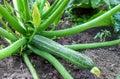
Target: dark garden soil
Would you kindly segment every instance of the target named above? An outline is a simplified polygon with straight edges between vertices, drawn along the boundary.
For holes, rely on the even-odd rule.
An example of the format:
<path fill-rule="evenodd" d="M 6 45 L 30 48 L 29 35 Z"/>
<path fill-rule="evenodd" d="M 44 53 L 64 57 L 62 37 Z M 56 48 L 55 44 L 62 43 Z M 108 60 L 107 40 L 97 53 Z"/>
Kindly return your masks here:
<path fill-rule="evenodd" d="M 77 67 L 62 59 L 58 57 L 57 57 L 59 60 L 71 74 L 74 78 L 75 79 L 115 79 L 116 76 L 120 75 L 120 49 L 119 51 L 120 45 L 118 45 L 114 46 L 101 48 L 91 49 L 83 50 L 79 50 L 80 52 L 90 57 L 95 63 L 97 67 L 99 67 L 102 73 L 101 77 L 100 78 L 96 78 L 87 70 L 83 70 Z M 8 57 L 1 60 L 0 61 L 0 79 L 33 79 L 28 69 L 24 63 L 21 56 L 15 55 Z M 40 77 L 40 79 L 63 79 L 59 73 L 56 70 L 49 62 L 44 59 L 33 54 L 29 56 L 36 69 Z M 58 38 L 56 41 L 63 45 L 75 43 L 85 43 L 98 42 L 98 39 L 93 39 L 93 38 L 98 31 L 100 31 L 101 28 L 93 28 L 95 29 L 90 29 L 81 33 L 74 35 L 66 37 Z M 71 27 L 71 23 L 65 24 L 66 23 L 61 23 L 58 29 L 62 29 L 66 28 Z M 2 44 L 3 45 L 7 46 L 8 45 L 1 37 L 0 39 L 0 48 Z"/>
<path fill-rule="evenodd" d="M 102 73 L 102 74 L 101 78 L 95 78 L 89 71 L 85 70 L 83 70 L 75 66 L 64 60 L 60 58 L 58 58 L 60 62 L 64 65 L 74 78 L 75 79 L 115 79 L 116 76 L 120 75 L 120 49 L 119 51 L 120 46 L 118 45 L 115 46 L 102 48 L 93 49 L 81 50 L 79 51 L 84 54 L 85 54 L 91 58 L 92 58 L 95 63 L 97 67 L 99 67 Z M 23 61 L 22 60 L 20 56 L 14 55 L 13 56 L 0 60 L 0 79 L 32 79 L 32 77 Z M 44 59 L 32 54 L 30 57 L 40 77 L 40 79 L 63 79 L 60 74 L 56 71 L 52 65 L 51 65 L 45 60 Z M 91 29 L 87 31 L 80 33 L 76 35 L 71 36 L 63 38 L 61 38 L 57 39 L 58 42 L 64 45 L 74 43 L 84 43 L 95 42 L 98 40 L 94 40 L 93 37 L 97 31 L 95 31 L 101 28 L 96 28 L 98 29 Z M 2 40 L 4 39 L 0 39 L 0 44 L 6 45 L 6 43 Z M 61 27 L 66 27 L 62 25 Z"/>

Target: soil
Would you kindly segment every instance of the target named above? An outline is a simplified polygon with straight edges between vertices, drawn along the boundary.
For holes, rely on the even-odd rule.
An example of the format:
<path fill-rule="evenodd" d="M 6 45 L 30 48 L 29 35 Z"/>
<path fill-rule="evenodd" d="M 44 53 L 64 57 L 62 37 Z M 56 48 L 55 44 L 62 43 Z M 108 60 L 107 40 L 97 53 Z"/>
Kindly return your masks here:
<path fill-rule="evenodd" d="M 101 77 L 99 78 L 95 78 L 89 71 L 85 70 L 83 70 L 75 66 L 64 60 L 60 58 L 58 58 L 59 60 L 71 74 L 74 78 L 75 79 L 115 79 L 116 76 L 120 75 L 120 49 L 119 51 L 120 46 L 118 45 L 115 46 L 102 48 L 92 49 L 82 50 L 78 50 L 82 53 L 85 54 L 91 58 L 95 63 L 97 67 L 99 67 L 102 73 Z M 13 56 L 0 60 L 0 79 L 32 79 L 32 77 L 29 71 L 23 61 L 21 57 L 16 55 L 13 55 Z M 40 77 L 40 79 L 63 79 L 53 66 L 48 62 L 42 58 L 39 57 L 35 55 L 31 55 L 30 57 Z M 95 42 L 99 40 L 94 40 L 93 37 L 95 33 L 96 29 L 90 29 L 90 30 L 74 35 L 62 38 L 57 39 L 57 43 L 58 42 L 64 45 L 74 43 L 74 42 L 79 43 L 86 43 Z M 5 43 L 4 43 L 2 39 L 0 39 L 0 43 L 3 44 L 7 44 Z M 96 28 L 99 29 L 101 28 Z"/>
<path fill-rule="evenodd" d="M 120 75 L 120 49 L 119 51 L 120 45 L 117 45 L 115 46 L 100 48 L 93 49 L 79 50 L 79 52 L 84 54 L 90 57 L 95 63 L 98 68 L 100 68 L 100 69 L 102 73 L 100 78 L 97 78 L 93 75 L 87 70 L 84 70 L 79 68 L 64 60 L 58 57 L 57 58 L 65 67 L 70 73 L 74 78 L 75 79 L 115 79 L 115 77 Z M 13 55 L 11 56 L 0 60 L 0 79 L 33 79 L 28 69 L 24 63 L 21 56 L 15 55 Z M 40 79 L 63 79 L 59 73 L 56 70 L 49 62 L 44 59 L 33 54 L 29 56 L 36 69 L 39 75 Z M 97 40 L 93 39 L 93 38 L 97 32 L 104 28 L 93 28 L 95 29 L 90 29 L 81 33 L 79 33 L 75 35 L 59 38 L 56 41 L 63 45 L 66 45 L 74 43 L 86 43 L 97 42 L 100 40 L 96 39 Z M 66 24 L 62 22 L 60 24 L 58 29 L 62 29 L 66 28 L 71 27 L 71 23 Z M 7 46 L 8 45 L 1 37 L 0 39 L 0 45 L 3 45 Z"/>

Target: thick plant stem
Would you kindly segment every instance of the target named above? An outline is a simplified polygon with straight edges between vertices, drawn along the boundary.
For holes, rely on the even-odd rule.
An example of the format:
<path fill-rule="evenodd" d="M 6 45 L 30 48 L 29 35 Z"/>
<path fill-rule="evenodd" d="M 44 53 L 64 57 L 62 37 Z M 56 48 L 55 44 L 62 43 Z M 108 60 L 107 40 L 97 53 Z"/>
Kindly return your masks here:
<path fill-rule="evenodd" d="M 16 11 L 17 16 L 23 21 L 27 21 L 30 20 L 30 12 L 28 2 L 28 0 L 15 0 L 17 1 L 13 0 L 13 2 L 15 9 L 19 12 L 17 13 Z M 19 14 L 18 15 L 18 13 L 19 13 Z"/>
<path fill-rule="evenodd" d="M 27 30 L 22 21 L 24 21 L 26 19 L 26 16 L 27 16 L 26 13 L 25 13 L 26 11 L 24 10 L 25 7 L 23 3 L 24 3 L 23 0 L 12 0 L 14 8 L 15 8 L 16 12 L 15 12 L 17 16 L 19 18 L 18 21 L 21 26 L 22 27 L 26 30 Z M 21 7 L 22 6 L 22 7 Z M 26 15 L 26 16 L 25 16 Z"/>
<path fill-rule="evenodd" d="M 58 71 L 63 77 L 65 79 L 74 79 L 72 77 L 63 66 L 55 57 L 48 53 L 40 50 L 36 48 L 29 45 L 28 48 L 34 52 L 36 54 L 44 58 L 50 62 Z"/>
<path fill-rule="evenodd" d="M 18 38 L 17 38 L 13 35 L 8 32 L 2 28 L 0 26 L 0 36 L 4 37 L 8 39 L 12 42 L 16 41 Z"/>
<path fill-rule="evenodd" d="M 0 51 L 0 59 L 7 57 L 11 55 L 16 52 L 19 48 L 27 43 L 27 39 L 24 37 L 20 39 L 15 42 L 9 46 L 1 50 Z"/>
<path fill-rule="evenodd" d="M 29 39 L 28 43 L 30 43 L 34 37 L 37 31 L 37 28 L 35 27 L 34 31 Z"/>
<path fill-rule="evenodd" d="M 69 3 L 70 0 L 63 0 L 63 2 L 61 4 L 55 11 L 47 20 L 46 18 L 46 22 L 45 20 L 38 28 L 37 31 L 39 32 L 45 30 L 53 21 L 54 23 L 55 18 L 59 15 L 62 13 L 60 12 L 64 12 L 63 11 L 68 3 Z"/>
<path fill-rule="evenodd" d="M 46 0 L 41 0 L 41 6 L 39 7 L 41 15 L 42 15 L 44 6 L 45 6 Z"/>
<path fill-rule="evenodd" d="M 70 28 L 62 30 L 50 31 L 44 31 L 40 33 L 43 35 L 49 37 L 57 36 L 58 37 L 62 36 L 66 36 L 78 33 L 86 30 L 90 28 L 96 27 L 109 25 L 110 24 L 106 24 L 111 16 L 117 12 L 120 11 L 120 4 L 118 5 L 112 9 L 100 16 L 86 23 L 79 25 L 75 27 Z"/>
<path fill-rule="evenodd" d="M 17 0 L 16 3 L 18 10 L 19 14 L 21 12 L 24 12 L 24 5 L 23 0 Z M 14 2 L 14 1 L 13 0 L 13 2 Z M 21 15 L 20 14 L 20 16 L 21 16 Z M 23 14 L 23 16 L 24 16 L 24 15 Z"/>
<path fill-rule="evenodd" d="M 24 0 L 24 4 L 25 8 L 24 6 L 25 10 L 25 15 L 26 13 L 25 17 L 26 15 L 26 21 L 29 21 L 31 19 L 29 6 L 28 1 L 29 0 Z"/>
<path fill-rule="evenodd" d="M 13 42 L 17 40 L 19 38 L 17 36 L 11 29 L 8 25 L 7 23 L 6 23 L 2 20 L 0 20 L 1 23 L 4 27 L 7 32 L 12 34 L 13 37 L 10 38 L 17 39 L 13 41 Z"/>
<path fill-rule="evenodd" d="M 45 12 L 46 13 L 46 15 L 44 13 L 42 17 L 43 20 L 45 20 L 50 17 L 53 12 L 54 13 L 54 11 L 61 5 L 62 2 L 63 2 L 63 0 L 60 0 L 58 1 L 58 0 L 56 0 L 50 9 L 49 8 L 47 12 Z M 49 12 L 48 12 L 49 11 Z"/>
<path fill-rule="evenodd" d="M 22 57 L 23 55 L 23 59 L 25 63 L 29 69 L 33 77 L 33 79 L 41 79 L 39 78 L 37 73 L 30 60 L 31 59 L 29 59 L 27 54 L 23 53 Z"/>
<path fill-rule="evenodd" d="M 0 13 L 9 23 L 16 31 L 20 32 L 20 33 L 25 35 L 26 33 L 26 32 L 22 27 L 17 21 L 16 19 L 12 17 L 8 11 L 4 8 L 2 7 L 4 6 L 0 5 Z"/>
<path fill-rule="evenodd" d="M 120 44 L 120 39 L 119 39 L 117 40 L 116 40 L 105 42 L 94 43 L 82 44 L 77 44 L 69 45 L 65 45 L 65 47 L 69 47 L 68 48 L 76 50 L 85 49 L 97 48 L 104 47 L 111 46 L 115 45 Z"/>
<path fill-rule="evenodd" d="M 47 14 L 51 14 L 52 11 L 53 13 L 53 10 L 57 4 L 59 2 L 57 1 L 61 1 L 59 0 L 55 0 L 54 4 L 44 13 L 42 14 L 41 18 L 43 19 L 47 16 L 49 15 Z"/>

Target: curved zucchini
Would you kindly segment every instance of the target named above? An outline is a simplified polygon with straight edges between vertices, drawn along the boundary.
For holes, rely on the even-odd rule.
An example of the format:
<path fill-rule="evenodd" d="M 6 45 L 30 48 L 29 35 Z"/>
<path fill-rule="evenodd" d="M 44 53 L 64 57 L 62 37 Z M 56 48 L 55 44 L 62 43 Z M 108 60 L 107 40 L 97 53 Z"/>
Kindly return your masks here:
<path fill-rule="evenodd" d="M 85 69 L 89 69 L 89 70 L 94 67 L 94 63 L 93 62 L 90 58 L 83 54 L 81 54 L 78 52 L 65 47 L 61 45 L 56 42 L 55 42 L 52 40 L 45 37 L 39 35 L 35 35 L 35 36 L 32 41 L 32 44 L 36 47 L 40 49 L 48 52 L 54 55 L 56 55 L 60 57 L 69 61 L 79 67 Z"/>
<path fill-rule="evenodd" d="M 22 38 L 18 40 L 9 46 L 1 50 L 0 51 L 0 59 L 4 58 L 8 56 L 9 56 L 15 52 L 23 45 L 27 43 L 27 42 L 26 38 Z"/>

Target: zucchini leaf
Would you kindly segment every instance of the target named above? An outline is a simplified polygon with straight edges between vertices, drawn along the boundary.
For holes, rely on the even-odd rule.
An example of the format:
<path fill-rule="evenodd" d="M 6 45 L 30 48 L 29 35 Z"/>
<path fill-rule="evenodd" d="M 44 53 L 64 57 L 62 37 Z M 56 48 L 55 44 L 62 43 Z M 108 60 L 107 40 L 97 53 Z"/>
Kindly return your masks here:
<path fill-rule="evenodd" d="M 100 6 L 104 6 L 105 5 L 108 9 L 106 10 L 111 9 L 119 4 L 120 4 L 120 0 L 71 0 L 68 6 L 68 12 L 66 13 L 70 13 L 67 15 L 71 15 L 70 14 L 72 10 L 72 9 L 77 8 L 99 8 Z M 120 11 L 118 12 L 111 17 L 107 19 L 109 20 L 107 20 L 105 21 L 109 24 L 113 24 L 114 26 L 114 30 L 116 33 L 120 32 Z M 98 12 L 99 13 L 94 15 L 88 20 L 91 20 L 101 15 L 102 14 L 104 14 L 104 11 L 100 10 L 102 11 Z"/>
<path fill-rule="evenodd" d="M 97 8 L 103 5 L 104 3 L 104 1 L 102 0 L 90 0 L 91 2 L 92 9 L 93 8 Z"/>
<path fill-rule="evenodd" d="M 120 12 L 117 12 L 114 16 L 113 14 L 114 24 L 114 30 L 115 32 L 119 32 L 120 30 Z"/>
<path fill-rule="evenodd" d="M 115 32 L 119 32 L 120 30 L 120 11 L 118 12 L 114 15 L 113 14 L 114 26 L 114 30 Z M 109 5 L 110 9 L 114 7 L 119 4 L 120 4 L 120 0 L 110 0 L 110 7 Z"/>
<path fill-rule="evenodd" d="M 69 9 L 72 9 L 80 7 L 83 8 L 90 8 L 91 6 L 89 0 L 70 0 L 70 2 L 68 6 Z"/>
<path fill-rule="evenodd" d="M 118 33 L 116 34 L 119 39 L 120 37 L 120 11 L 118 12 L 117 13 L 113 15 L 114 25 L 114 29 L 115 33 Z M 119 4 L 120 4 L 120 0 L 109 0 L 109 5 L 110 3 L 109 7 L 110 9 L 114 7 Z"/>
<path fill-rule="evenodd" d="M 110 0 L 103 0 L 105 4 L 109 7 L 110 7 Z"/>
<path fill-rule="evenodd" d="M 79 8 L 77 7 L 86 8 L 97 8 L 103 5 L 103 4 L 108 2 L 110 0 L 71 0 L 69 5 L 68 6 L 68 7 L 73 8 Z"/>

